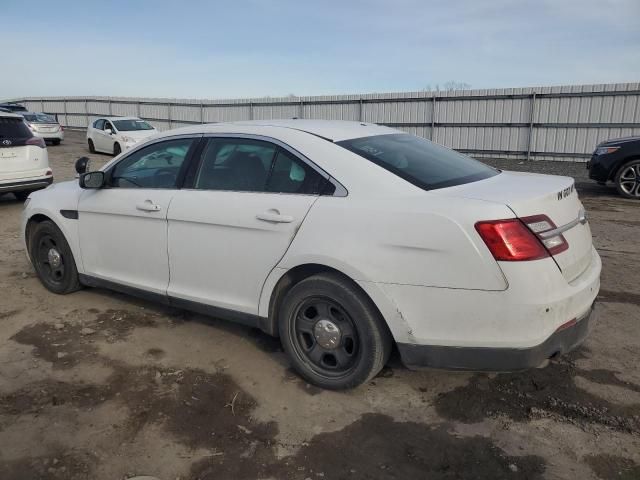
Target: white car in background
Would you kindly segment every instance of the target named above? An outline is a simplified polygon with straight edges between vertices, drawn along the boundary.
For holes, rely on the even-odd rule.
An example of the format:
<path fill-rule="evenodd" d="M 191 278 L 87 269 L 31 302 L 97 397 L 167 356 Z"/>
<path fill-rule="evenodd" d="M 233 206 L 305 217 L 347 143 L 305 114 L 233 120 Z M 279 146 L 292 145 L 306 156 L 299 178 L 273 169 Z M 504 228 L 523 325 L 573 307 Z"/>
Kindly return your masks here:
<path fill-rule="evenodd" d="M 83 173 L 87 158 L 78 159 L 79 181 L 63 182 L 33 195 L 25 209 L 22 226 L 29 255 L 45 288 L 62 295 L 86 286 L 101 286 L 256 327 L 280 338 L 294 368 L 309 382 L 330 389 L 350 388 L 372 379 L 384 365 L 395 344 L 405 365 L 478 370 L 515 370 L 539 366 L 553 356 L 570 351 L 585 339 L 594 321 L 593 304 L 599 290 L 601 261 L 593 246 L 590 229 L 572 178 L 500 171 L 424 139 L 385 127 L 357 122 L 300 120 L 293 119 L 193 126 L 165 132 L 114 159 L 98 171 Z"/>
<path fill-rule="evenodd" d="M 147 122 L 136 117 L 100 117 L 91 122 L 87 130 L 87 140 L 89 149 L 91 153 L 101 152 L 117 156 L 123 151 L 128 150 L 141 141 L 157 133 L 157 130 Z"/>
<path fill-rule="evenodd" d="M 45 113 L 29 112 L 19 112 L 24 118 L 27 125 L 34 135 L 35 136 L 40 137 L 56 145 L 60 144 L 64 137 L 64 129 L 55 118 L 54 116 Z"/>
<path fill-rule="evenodd" d="M 43 138 L 34 136 L 25 123 L 23 117 L 18 114 L 0 112 L 0 194 L 11 192 L 20 200 L 25 200 L 30 193 L 35 190 L 45 188 L 52 183 L 53 179 L 52 171 L 49 167 L 47 149 Z"/>

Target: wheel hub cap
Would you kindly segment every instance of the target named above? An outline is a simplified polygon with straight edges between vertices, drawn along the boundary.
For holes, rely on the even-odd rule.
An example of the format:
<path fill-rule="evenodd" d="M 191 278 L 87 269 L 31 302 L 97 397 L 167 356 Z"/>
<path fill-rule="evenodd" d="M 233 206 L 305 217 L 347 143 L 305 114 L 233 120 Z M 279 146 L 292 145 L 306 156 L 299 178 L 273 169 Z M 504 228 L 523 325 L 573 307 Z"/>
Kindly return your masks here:
<path fill-rule="evenodd" d="M 58 268 L 61 264 L 61 255 L 56 249 L 52 248 L 48 251 L 47 257 L 48 257 L 49 264 L 50 264 L 52 268 Z"/>
<path fill-rule="evenodd" d="M 340 345 L 341 335 L 340 329 L 332 322 L 330 320 L 322 319 L 317 322 L 314 327 L 314 335 L 317 342 L 322 348 L 329 349 L 335 349 Z"/>

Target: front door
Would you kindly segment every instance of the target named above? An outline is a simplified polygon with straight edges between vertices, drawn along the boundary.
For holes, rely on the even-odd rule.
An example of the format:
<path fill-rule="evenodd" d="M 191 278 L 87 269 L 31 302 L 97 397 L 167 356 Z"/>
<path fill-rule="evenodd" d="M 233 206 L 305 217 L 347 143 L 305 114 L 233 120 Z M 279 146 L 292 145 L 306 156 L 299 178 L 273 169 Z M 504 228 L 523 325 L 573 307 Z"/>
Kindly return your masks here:
<path fill-rule="evenodd" d="M 172 199 L 175 195 L 182 168 L 186 166 L 185 162 L 197 139 L 184 137 L 159 141 L 135 151 L 123 158 L 107 172 L 108 187 L 97 190 L 84 190 L 79 202 L 79 233 L 83 265 L 87 275 L 156 293 L 165 294 L 169 278 L 169 270 L 167 252 L 167 213 Z"/>
<path fill-rule="evenodd" d="M 245 313 L 257 314 L 260 292 L 268 275 L 284 255 L 309 210 L 327 181 L 322 175 L 287 151 L 269 142 L 240 138 L 210 138 L 203 151 L 201 164 L 192 182 L 192 188 L 182 188 L 171 202 L 168 218 L 169 258 L 171 277 L 168 292 L 169 296 Z"/>

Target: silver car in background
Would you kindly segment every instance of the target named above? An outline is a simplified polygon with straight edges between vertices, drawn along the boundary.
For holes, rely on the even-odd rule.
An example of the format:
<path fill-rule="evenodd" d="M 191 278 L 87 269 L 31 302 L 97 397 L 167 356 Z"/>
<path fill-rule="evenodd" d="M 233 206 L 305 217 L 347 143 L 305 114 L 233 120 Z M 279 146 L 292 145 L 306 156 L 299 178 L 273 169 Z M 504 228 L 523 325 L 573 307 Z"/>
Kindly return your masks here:
<path fill-rule="evenodd" d="M 27 125 L 32 132 L 34 136 L 43 138 L 46 141 L 58 146 L 64 138 L 64 129 L 53 115 L 39 112 L 19 112 L 24 118 Z"/>

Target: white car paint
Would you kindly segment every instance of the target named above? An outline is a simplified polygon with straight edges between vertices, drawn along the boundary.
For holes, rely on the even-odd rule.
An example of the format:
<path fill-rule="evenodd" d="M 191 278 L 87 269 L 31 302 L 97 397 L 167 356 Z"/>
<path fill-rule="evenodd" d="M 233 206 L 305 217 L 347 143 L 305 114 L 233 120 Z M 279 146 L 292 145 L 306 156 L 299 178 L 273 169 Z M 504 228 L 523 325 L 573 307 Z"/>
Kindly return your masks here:
<path fill-rule="evenodd" d="M 109 154 L 114 154 L 116 144 L 118 144 L 122 152 L 129 150 L 138 143 L 156 134 L 159 131 L 143 120 L 136 117 L 99 117 L 92 119 L 87 129 L 86 139 L 92 142 L 96 151 Z M 123 121 L 131 121 L 147 125 L 152 128 L 141 130 L 126 130 L 118 129 L 116 122 Z M 104 128 L 99 128 L 101 123 L 104 123 Z"/>
<path fill-rule="evenodd" d="M 301 265 L 316 264 L 337 270 L 358 283 L 379 309 L 398 345 L 417 346 L 525 349 L 539 346 L 569 323 L 587 316 L 598 293 L 601 261 L 592 245 L 591 234 L 571 178 L 504 172 L 483 180 L 426 191 L 335 143 L 354 138 L 402 133 L 386 127 L 355 122 L 283 120 L 193 126 L 163 133 L 136 148 L 178 136 L 255 136 L 287 146 L 339 182 L 343 195 L 328 196 L 226 191 L 104 188 L 99 190 L 82 190 L 76 182 L 66 182 L 34 195 L 24 212 L 23 229 L 35 214 L 45 215 L 58 224 L 68 240 L 81 274 L 151 292 L 266 318 L 275 286 L 288 271 Z M 475 228 L 478 221 L 512 219 L 545 214 L 558 226 L 576 223 L 563 233 L 570 247 L 562 253 L 530 261 L 497 261 Z M 267 213 L 286 218 L 283 223 L 261 221 L 256 217 Z M 64 209 L 79 211 L 79 220 L 64 219 L 59 212 Z M 128 156 L 124 154 L 101 168 L 104 172 Z M 145 202 L 159 209 L 150 212 L 138 210 Z"/>
<path fill-rule="evenodd" d="M 22 116 L 16 114 L 0 112 L 0 193 L 15 192 L 24 192 L 44 188 L 53 181 L 53 173 L 49 166 L 47 149 L 42 140 L 36 140 L 24 122 Z M 15 130 L 18 126 L 20 130 Z"/>
<path fill-rule="evenodd" d="M 25 122 L 36 137 L 40 137 L 55 143 L 61 143 L 64 139 L 64 128 L 53 116 L 45 113 L 35 112 L 21 112 L 20 114 L 25 118 Z"/>

